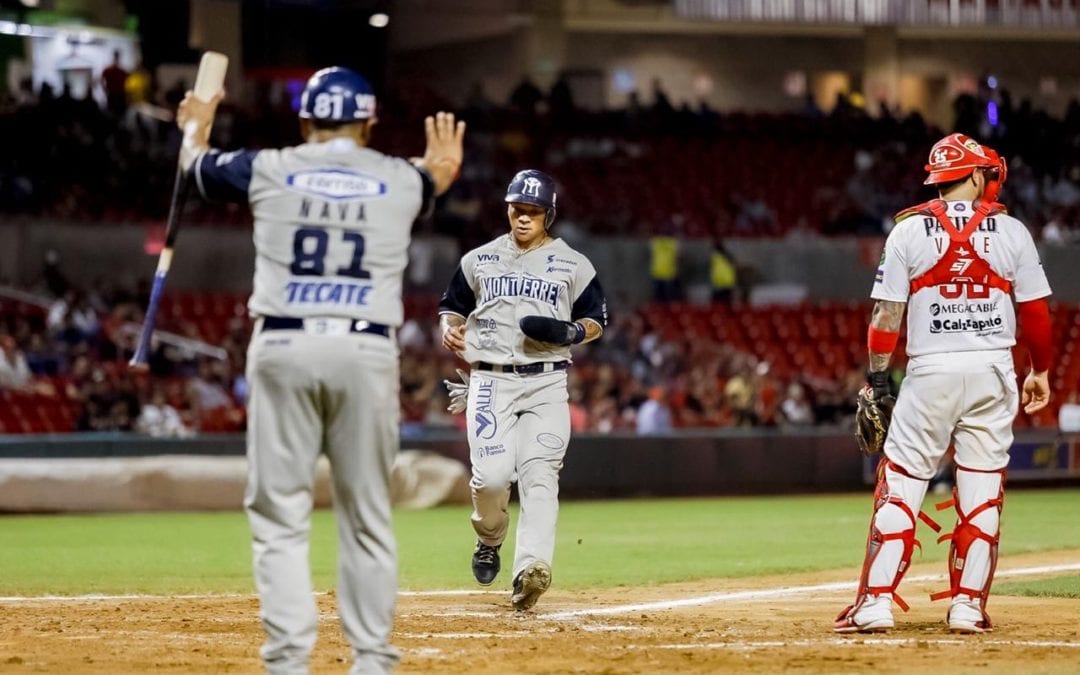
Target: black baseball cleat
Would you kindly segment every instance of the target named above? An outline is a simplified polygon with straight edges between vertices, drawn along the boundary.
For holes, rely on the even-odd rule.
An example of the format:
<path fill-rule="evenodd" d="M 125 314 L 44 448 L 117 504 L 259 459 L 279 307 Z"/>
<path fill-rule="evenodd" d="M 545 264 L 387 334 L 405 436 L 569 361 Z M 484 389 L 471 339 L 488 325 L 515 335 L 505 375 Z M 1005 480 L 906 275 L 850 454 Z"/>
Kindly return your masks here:
<path fill-rule="evenodd" d="M 477 582 L 486 586 L 492 584 L 500 571 L 501 565 L 499 553 L 501 546 L 488 546 L 478 540 L 472 559 L 472 572 Z"/>
<path fill-rule="evenodd" d="M 540 596 L 550 587 L 551 579 L 551 569 L 549 565 L 541 561 L 537 561 L 532 563 L 516 576 L 513 583 L 513 594 L 511 599 L 514 610 L 523 611 L 531 609 L 536 603 Z"/>

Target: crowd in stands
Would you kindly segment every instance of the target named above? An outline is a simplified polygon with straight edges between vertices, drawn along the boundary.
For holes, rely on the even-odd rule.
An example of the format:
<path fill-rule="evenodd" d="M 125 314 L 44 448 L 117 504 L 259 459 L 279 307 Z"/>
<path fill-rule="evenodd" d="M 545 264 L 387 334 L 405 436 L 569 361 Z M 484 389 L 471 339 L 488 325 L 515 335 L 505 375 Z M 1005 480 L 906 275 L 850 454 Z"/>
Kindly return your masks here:
<path fill-rule="evenodd" d="M 246 388 L 243 374 L 248 322 L 240 318 L 222 338 L 219 358 L 204 356 L 200 334 L 190 322 L 173 322 L 173 327 L 190 339 L 156 343 L 148 373 L 127 368 L 147 298 L 147 288 L 120 289 L 101 283 L 85 291 L 68 284 L 55 264 L 46 263 L 42 284 L 31 293 L 18 293 L 16 298 L 0 296 L 0 426 L 4 432 L 99 431 L 139 431 L 156 436 L 184 437 L 200 431 L 235 431 L 243 428 Z"/>
<path fill-rule="evenodd" d="M 744 305 L 657 303 L 617 315 L 602 341 L 575 348 L 575 363 L 568 376 L 572 426 L 576 431 L 658 433 L 677 428 L 784 427 L 851 424 L 854 398 L 863 381 L 867 304 L 811 304 L 752 308 Z M 244 428 L 245 351 L 250 329 L 242 294 L 171 293 L 163 304 L 158 324 L 176 337 L 156 344 L 147 374 L 127 368 L 147 291 L 98 286 L 86 292 L 68 286 L 48 304 L 0 298 L 0 431 L 137 431 L 162 436 L 185 436 L 195 432 L 236 431 Z M 464 364 L 440 348 L 435 320 L 437 297 L 407 297 L 405 323 L 400 330 L 402 433 L 407 437 L 438 428 L 464 427 L 465 419 L 445 412 L 448 400 L 442 381 L 452 379 Z M 1019 425 L 1054 426 L 1059 405 L 1080 387 L 1080 360 L 1073 361 L 1069 346 L 1080 329 L 1080 309 L 1055 305 L 1053 334 L 1060 356 L 1051 379 L 1057 400 L 1046 412 L 1033 418 L 1020 414 Z M 903 375 L 903 340 L 893 365 L 896 379 Z M 1018 363 L 1026 363 L 1026 354 L 1017 346 Z M 221 346 L 210 351 L 200 338 Z"/>
<path fill-rule="evenodd" d="M 872 116 L 842 95 L 827 113 L 809 99 L 800 110 L 784 114 L 720 112 L 704 104 L 675 106 L 656 82 L 648 100 L 633 94 L 624 109 L 595 112 L 576 108 L 568 83 L 560 80 L 547 94 L 527 80 L 500 106 L 476 87 L 460 111 L 470 125 L 464 173 L 425 228 L 459 236 L 465 249 L 488 238 L 501 219 L 501 199 L 508 175 L 524 165 L 545 168 L 560 179 L 560 233 L 653 235 L 654 263 L 664 260 L 665 242 L 701 237 L 715 241 L 711 273 L 715 304 L 702 315 L 679 305 L 680 293 L 664 286 L 665 265 L 653 270 L 660 305 L 619 315 L 601 342 L 581 347 L 568 377 L 574 430 L 662 432 L 670 428 L 846 424 L 862 378 L 866 308 L 801 307 L 787 312 L 731 307 L 736 267 L 723 250 L 722 238 L 746 236 L 812 237 L 845 234 L 882 235 L 892 213 L 925 197 L 921 184 L 926 151 L 941 133 L 916 115 L 882 109 Z M 0 424 L 4 431 L 135 430 L 167 437 L 244 428 L 245 350 L 250 326 L 241 297 L 208 294 L 208 315 L 167 299 L 164 324 L 179 339 L 157 345 L 148 375 L 126 368 L 148 288 L 117 289 L 104 282 L 83 290 L 67 283 L 56 260 L 50 260 L 35 291 L 43 302 L 0 300 Z M 166 214 L 179 137 L 168 117 L 183 93 L 183 83 L 159 95 L 144 72 L 137 95 L 120 98 L 115 81 L 106 107 L 63 90 L 20 88 L 18 96 L 0 95 L 0 135 L 7 145 L 0 159 L 0 214 L 77 221 L 160 221 Z M 1053 244 L 1074 239 L 1080 206 L 1080 104 L 1073 102 L 1059 119 L 995 90 L 996 125 L 983 114 L 988 93 L 956 99 L 956 129 L 991 143 L 1005 154 L 1011 167 L 1002 200 Z M 415 300 L 401 333 L 403 434 L 464 424 L 447 413 L 443 381 L 462 365 L 436 347 L 433 303 Z M 214 130 L 221 147 L 271 147 L 300 141 L 290 98 L 259 86 L 255 106 L 222 105 Z M 420 153 L 422 114 L 449 106 L 429 89 L 412 83 L 383 95 L 375 147 L 406 156 Z M 244 207 L 192 206 L 188 221 L 247 223 Z M 1075 390 L 1080 368 L 1065 362 L 1054 386 Z M 1070 331 L 1078 315 L 1071 311 L 1062 320 Z M 199 339 L 221 349 L 218 353 L 199 346 Z"/>
<path fill-rule="evenodd" d="M 496 104 L 477 86 L 458 111 L 471 124 L 463 176 L 444 200 L 432 227 L 464 238 L 467 245 L 486 239 L 507 177 L 522 166 L 545 168 L 560 180 L 560 219 L 596 234 L 650 234 L 662 229 L 683 237 L 882 234 L 892 213 L 925 198 L 922 168 L 930 145 L 943 134 L 914 113 L 903 115 L 882 105 L 871 114 L 841 94 L 830 112 L 822 111 L 810 97 L 798 111 L 776 114 L 717 111 L 706 103 L 673 105 L 658 81 L 647 98 L 632 93 L 625 108 L 589 112 L 575 106 L 569 85 L 560 79 L 547 94 L 527 80 L 517 87 L 506 104 Z M 26 82 L 16 97 L 0 93 L 0 136 L 9 140 L 0 165 L 0 212 L 32 214 L 62 219 L 126 221 L 161 220 L 166 210 L 179 137 L 169 118 L 183 92 L 183 82 L 160 94 L 145 72 L 128 74 L 141 82 L 127 108 L 113 101 L 103 109 L 91 98 L 76 99 L 68 89 L 56 93 L 46 84 L 35 91 Z M 1072 240 L 1080 212 L 1080 103 L 1072 100 L 1062 118 L 1054 117 L 1025 100 L 1015 104 L 1006 90 L 984 90 L 977 95 L 962 95 L 955 100 L 955 128 L 998 147 L 1009 160 L 1009 178 L 1002 197 L 1010 209 L 1053 242 Z M 222 104 L 215 127 L 215 142 L 223 148 L 280 146 L 299 142 L 294 103 L 285 89 L 258 84 L 252 105 Z M 421 116 L 452 105 L 424 86 L 411 81 L 382 94 L 374 147 L 408 157 L 422 150 Z M 243 224 L 248 217 L 244 208 L 194 207 L 189 219 Z"/>
<path fill-rule="evenodd" d="M 158 436 L 186 436 L 198 431 L 235 431 L 244 428 L 245 350 L 250 328 L 241 294 L 168 293 L 159 316 L 159 326 L 180 338 L 156 344 L 147 374 L 127 368 L 146 298 L 146 288 L 120 289 L 101 284 L 85 291 L 68 284 L 54 259 L 45 265 L 40 286 L 17 299 L 0 296 L 0 426 L 4 432 L 79 431 L 138 431 Z M 749 342 L 765 323 L 765 313 L 747 310 L 754 320 L 738 319 L 730 308 L 724 318 L 732 324 L 718 333 L 679 323 L 677 316 L 695 316 L 670 305 L 657 305 L 616 318 L 601 342 L 578 348 L 569 377 L 573 429 L 603 432 L 630 430 L 651 434 L 684 427 L 781 426 L 847 423 L 862 376 L 854 350 L 822 359 L 825 368 L 807 367 L 797 373 L 796 364 L 808 365 L 811 358 L 781 356 L 770 338 L 771 351 L 763 351 Z M 440 427 L 463 427 L 465 418 L 448 415 L 444 379 L 453 379 L 462 363 L 436 345 L 436 297 L 410 297 L 406 304 L 407 321 L 400 331 L 402 429 L 405 436 Z M 203 338 L 221 347 L 220 353 L 207 355 L 197 342 Z M 787 313 L 791 321 L 809 320 Z"/>

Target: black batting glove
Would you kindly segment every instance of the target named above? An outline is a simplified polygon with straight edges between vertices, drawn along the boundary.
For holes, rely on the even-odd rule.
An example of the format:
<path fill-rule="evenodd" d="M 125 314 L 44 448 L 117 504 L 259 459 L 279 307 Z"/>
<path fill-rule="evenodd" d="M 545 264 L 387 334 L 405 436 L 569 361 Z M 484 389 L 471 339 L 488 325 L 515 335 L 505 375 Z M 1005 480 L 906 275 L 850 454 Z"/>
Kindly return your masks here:
<path fill-rule="evenodd" d="M 889 372 L 885 370 L 886 371 L 868 372 L 866 378 L 867 384 L 871 387 L 873 394 L 875 400 L 880 401 L 887 397 L 892 395 L 890 381 Z"/>
<path fill-rule="evenodd" d="M 547 317 L 533 315 L 524 317 L 519 322 L 519 326 L 525 335 L 537 341 L 564 346 L 581 343 L 584 339 L 586 334 L 585 328 L 580 323 L 563 321 Z"/>

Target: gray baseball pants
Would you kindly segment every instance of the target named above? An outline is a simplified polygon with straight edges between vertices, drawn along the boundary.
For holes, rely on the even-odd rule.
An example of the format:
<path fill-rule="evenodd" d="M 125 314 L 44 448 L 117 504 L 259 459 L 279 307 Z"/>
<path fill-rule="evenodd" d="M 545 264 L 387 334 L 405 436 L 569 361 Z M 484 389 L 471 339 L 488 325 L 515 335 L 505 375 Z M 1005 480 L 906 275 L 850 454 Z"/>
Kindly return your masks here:
<path fill-rule="evenodd" d="M 249 471 L 245 502 L 252 532 L 255 581 L 261 602 L 261 619 L 267 638 L 260 652 L 269 674 L 308 674 L 308 659 L 316 639 L 318 613 L 313 595 L 309 561 L 309 539 L 316 461 L 323 451 L 330 461 L 339 546 L 337 600 L 343 630 L 353 649 L 352 673 L 387 673 L 398 662 L 398 653 L 389 645 L 397 588 L 396 548 L 391 522 L 389 475 L 399 443 L 398 354 L 395 343 L 386 337 L 364 334 L 323 335 L 294 330 L 261 331 L 258 321 L 248 352 L 247 374 L 249 385 L 247 451 Z"/>

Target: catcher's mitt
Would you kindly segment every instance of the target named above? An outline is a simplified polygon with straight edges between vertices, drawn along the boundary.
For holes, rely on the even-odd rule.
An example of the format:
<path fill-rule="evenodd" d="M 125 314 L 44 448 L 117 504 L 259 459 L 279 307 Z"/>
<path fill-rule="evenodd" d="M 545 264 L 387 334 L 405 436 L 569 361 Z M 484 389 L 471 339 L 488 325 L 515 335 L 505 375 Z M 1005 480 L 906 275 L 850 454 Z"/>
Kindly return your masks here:
<path fill-rule="evenodd" d="M 857 397 L 856 428 L 856 437 L 860 450 L 866 455 L 875 455 L 883 452 L 885 441 L 887 435 L 896 398 L 889 392 L 887 380 L 881 380 L 881 376 L 888 377 L 883 373 L 872 373 L 869 377 L 870 382 L 861 389 Z"/>

